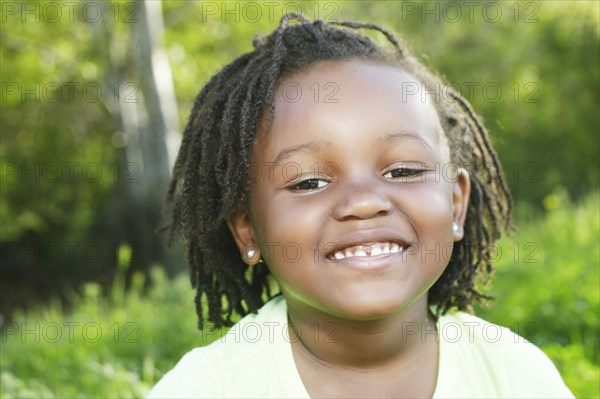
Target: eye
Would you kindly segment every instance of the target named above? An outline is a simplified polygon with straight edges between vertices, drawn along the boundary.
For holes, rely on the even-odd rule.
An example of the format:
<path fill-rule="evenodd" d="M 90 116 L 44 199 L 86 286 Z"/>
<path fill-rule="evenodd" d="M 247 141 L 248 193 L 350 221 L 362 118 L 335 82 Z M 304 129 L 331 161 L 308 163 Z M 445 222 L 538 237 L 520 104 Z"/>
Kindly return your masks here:
<path fill-rule="evenodd" d="M 302 181 L 288 188 L 291 190 L 300 191 L 305 191 L 314 190 L 325 187 L 325 186 L 330 183 L 326 181 L 321 179 L 309 179 Z"/>
<path fill-rule="evenodd" d="M 396 168 L 384 174 L 384 177 L 388 178 L 399 179 L 404 179 L 422 174 L 424 171 L 424 169 L 402 168 Z"/>

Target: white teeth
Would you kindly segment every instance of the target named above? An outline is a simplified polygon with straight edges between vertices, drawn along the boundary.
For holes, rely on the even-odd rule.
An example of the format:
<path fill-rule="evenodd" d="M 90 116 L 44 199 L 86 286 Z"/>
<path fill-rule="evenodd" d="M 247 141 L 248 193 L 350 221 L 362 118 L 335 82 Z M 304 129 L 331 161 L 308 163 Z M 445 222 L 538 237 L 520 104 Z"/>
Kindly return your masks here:
<path fill-rule="evenodd" d="M 371 249 L 370 255 L 372 256 L 376 256 L 381 254 L 382 252 L 382 250 L 380 246 L 378 245 L 374 245 Z"/>
<path fill-rule="evenodd" d="M 369 247 L 365 245 L 359 245 L 335 252 L 333 255 L 329 256 L 338 260 L 354 257 L 358 257 L 377 256 L 383 254 L 392 254 L 400 252 L 404 249 L 398 243 L 383 242 L 373 244 Z"/>

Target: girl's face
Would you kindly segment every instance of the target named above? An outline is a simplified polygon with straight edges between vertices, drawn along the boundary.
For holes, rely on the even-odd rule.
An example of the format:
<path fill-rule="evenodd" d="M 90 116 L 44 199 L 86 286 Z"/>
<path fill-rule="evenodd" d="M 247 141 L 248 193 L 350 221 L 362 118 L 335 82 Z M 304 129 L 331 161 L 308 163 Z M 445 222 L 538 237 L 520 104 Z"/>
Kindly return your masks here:
<path fill-rule="evenodd" d="M 290 308 L 306 309 L 354 320 L 369 320 L 385 317 L 417 304 L 427 305 L 427 291 L 443 272 L 450 258 L 453 242 L 462 238 L 469 192 L 469 180 L 465 172 L 450 165 L 448 145 L 430 97 L 418 81 L 398 68 L 355 60 L 351 61 L 319 63 L 282 81 L 276 94 L 274 119 L 268 130 L 259 131 L 253 148 L 249 208 L 230 217 L 230 227 L 241 249 L 254 240 L 285 296 Z M 453 221 L 459 225 L 458 231 L 453 231 Z"/>

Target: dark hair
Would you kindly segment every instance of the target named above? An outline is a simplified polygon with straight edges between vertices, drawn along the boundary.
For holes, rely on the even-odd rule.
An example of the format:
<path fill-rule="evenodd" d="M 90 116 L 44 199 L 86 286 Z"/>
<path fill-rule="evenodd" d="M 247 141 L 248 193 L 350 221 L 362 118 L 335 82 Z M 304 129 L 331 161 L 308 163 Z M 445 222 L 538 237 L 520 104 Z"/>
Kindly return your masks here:
<path fill-rule="evenodd" d="M 201 329 L 203 325 L 202 297 L 206 294 L 208 319 L 217 326 L 231 325 L 234 312 L 244 315 L 258 310 L 271 296 L 268 268 L 262 262 L 248 269 L 242 260 L 226 222 L 227 217 L 246 202 L 249 188 L 249 157 L 259 122 L 266 112 L 270 122 L 274 108 L 274 91 L 282 79 L 319 61 L 362 59 L 396 66 L 418 78 L 429 92 L 435 92 L 434 103 L 450 147 L 451 161 L 466 168 L 469 172 L 472 187 L 466 220 L 464 238 L 455 244 L 448 266 L 429 292 L 429 303 L 437 306 L 437 317 L 453 307 L 467 311 L 473 301 L 489 298 L 478 291 L 475 277 L 479 275 L 485 283 L 493 270 L 490 252 L 493 242 L 499 238 L 503 227 L 510 228 L 512 201 L 498 159 L 491 146 L 486 129 L 467 101 L 423 66 L 394 35 L 376 25 L 367 23 L 310 21 L 301 14 L 292 13 L 284 16 L 276 30 L 266 37 L 256 37 L 253 42 L 254 50 L 239 57 L 214 76 L 195 99 L 176 162 L 167 197 L 167 205 L 174 206 L 169 235 L 170 243 L 179 232 L 183 233 L 188 261 L 191 267 L 191 281 L 196 290 L 195 303 Z M 382 33 L 393 46 L 395 51 L 387 51 L 377 46 L 370 38 L 356 33 L 355 29 L 370 29 Z"/>

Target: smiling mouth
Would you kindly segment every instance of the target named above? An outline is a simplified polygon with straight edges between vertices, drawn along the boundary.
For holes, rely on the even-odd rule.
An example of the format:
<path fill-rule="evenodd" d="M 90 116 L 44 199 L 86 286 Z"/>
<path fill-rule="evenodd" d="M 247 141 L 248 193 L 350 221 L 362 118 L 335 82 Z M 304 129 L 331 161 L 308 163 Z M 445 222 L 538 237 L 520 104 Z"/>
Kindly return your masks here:
<path fill-rule="evenodd" d="M 400 253 L 404 251 L 408 248 L 408 245 L 390 241 L 384 242 L 366 243 L 343 248 L 326 255 L 326 258 L 330 260 L 341 260 L 354 257 L 359 258 L 367 258 L 381 255 L 394 254 Z"/>

